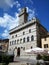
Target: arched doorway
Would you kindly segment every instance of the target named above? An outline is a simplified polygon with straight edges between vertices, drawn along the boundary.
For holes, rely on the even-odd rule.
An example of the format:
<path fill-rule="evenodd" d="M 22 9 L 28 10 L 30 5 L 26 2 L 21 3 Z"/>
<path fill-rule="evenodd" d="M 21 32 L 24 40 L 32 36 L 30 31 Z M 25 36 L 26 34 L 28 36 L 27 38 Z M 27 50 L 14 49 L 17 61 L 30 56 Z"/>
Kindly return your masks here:
<path fill-rule="evenodd" d="M 17 50 L 17 56 L 20 56 L 20 47 L 18 47 Z"/>

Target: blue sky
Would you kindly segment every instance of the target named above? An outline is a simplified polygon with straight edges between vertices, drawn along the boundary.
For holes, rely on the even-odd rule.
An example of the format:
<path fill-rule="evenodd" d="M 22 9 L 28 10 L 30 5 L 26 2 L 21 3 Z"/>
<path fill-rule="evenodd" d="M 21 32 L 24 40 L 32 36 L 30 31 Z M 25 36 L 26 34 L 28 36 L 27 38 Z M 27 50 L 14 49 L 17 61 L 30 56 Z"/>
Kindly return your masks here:
<path fill-rule="evenodd" d="M 19 16 L 18 18 L 19 12 L 20 12 L 22 8 L 26 7 L 27 9 L 27 13 L 28 11 L 29 15 L 28 19 L 33 19 L 31 18 L 35 17 L 39 18 L 41 24 L 49 31 L 49 0 L 0 0 L 0 38 L 8 38 L 9 36 L 9 30 L 17 26 L 18 26 Z"/>

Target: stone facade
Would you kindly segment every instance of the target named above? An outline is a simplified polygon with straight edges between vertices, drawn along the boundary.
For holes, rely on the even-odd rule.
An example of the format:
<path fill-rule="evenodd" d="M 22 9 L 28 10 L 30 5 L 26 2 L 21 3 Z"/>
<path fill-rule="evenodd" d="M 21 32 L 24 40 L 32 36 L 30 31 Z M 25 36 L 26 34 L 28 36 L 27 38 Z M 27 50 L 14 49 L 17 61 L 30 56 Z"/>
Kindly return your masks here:
<path fill-rule="evenodd" d="M 30 58 L 36 58 L 36 55 L 34 54 L 28 55 L 30 54 L 25 53 L 24 51 L 28 49 L 37 47 L 41 47 L 41 38 L 42 36 L 47 35 L 47 33 L 48 31 L 42 26 L 37 18 L 33 18 L 31 21 L 27 21 L 27 19 L 25 23 L 24 19 L 25 21 L 25 18 L 22 17 L 26 17 L 24 15 L 28 16 L 26 14 L 26 13 L 25 9 L 23 9 L 25 12 L 24 11 L 23 15 L 19 16 L 19 20 L 20 18 L 23 19 L 18 22 L 20 23 L 19 26 L 11 30 L 10 30 L 9 34 L 10 34 L 9 42 L 9 46 L 8 50 L 9 54 L 10 52 L 14 52 L 12 53 L 16 56 L 14 57 L 18 56 L 23 57 L 27 57 L 28 56 L 29 57 L 30 55 Z M 23 11 L 20 12 L 22 13 Z M 21 21 L 23 22 L 20 22 Z M 22 24 L 23 23 L 25 24 Z M 44 34 L 45 35 L 43 35 L 43 34 Z"/>

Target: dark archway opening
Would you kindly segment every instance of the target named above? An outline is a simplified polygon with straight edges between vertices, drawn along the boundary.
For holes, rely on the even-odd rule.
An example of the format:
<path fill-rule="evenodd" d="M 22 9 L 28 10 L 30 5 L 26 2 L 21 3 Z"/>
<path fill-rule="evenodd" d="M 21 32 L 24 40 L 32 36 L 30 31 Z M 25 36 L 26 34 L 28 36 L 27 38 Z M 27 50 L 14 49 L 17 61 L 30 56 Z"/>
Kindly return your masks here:
<path fill-rule="evenodd" d="M 20 56 L 20 48 L 18 46 L 17 52 L 17 56 Z"/>

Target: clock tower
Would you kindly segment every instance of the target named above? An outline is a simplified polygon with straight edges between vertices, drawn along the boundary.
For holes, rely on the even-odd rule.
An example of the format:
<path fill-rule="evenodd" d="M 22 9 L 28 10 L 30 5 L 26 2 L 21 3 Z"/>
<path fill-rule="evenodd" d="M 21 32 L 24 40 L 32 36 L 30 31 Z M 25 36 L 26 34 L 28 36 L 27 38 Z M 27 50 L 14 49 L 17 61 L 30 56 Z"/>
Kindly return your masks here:
<path fill-rule="evenodd" d="M 28 14 L 26 10 L 26 8 L 23 8 L 20 13 L 19 16 L 19 25 L 25 24 L 26 23 L 28 18 Z"/>

